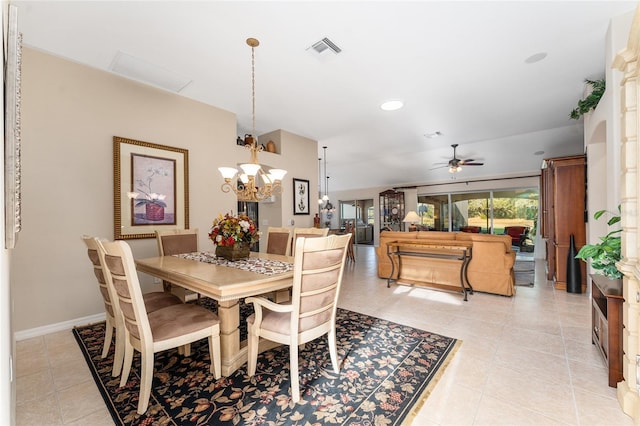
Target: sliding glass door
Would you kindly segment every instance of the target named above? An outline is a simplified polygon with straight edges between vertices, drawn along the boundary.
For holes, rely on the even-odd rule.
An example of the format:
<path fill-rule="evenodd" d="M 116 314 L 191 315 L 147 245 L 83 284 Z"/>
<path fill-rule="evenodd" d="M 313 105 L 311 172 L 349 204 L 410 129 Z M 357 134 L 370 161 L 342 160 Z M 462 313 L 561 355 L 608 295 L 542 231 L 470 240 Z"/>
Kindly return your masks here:
<path fill-rule="evenodd" d="M 527 229 L 527 242 L 531 243 L 537 231 L 537 225 L 539 194 L 538 188 L 520 188 L 516 189 L 432 195 L 418 195 L 418 213 L 421 219 L 419 224 L 420 229 L 443 231 L 459 231 L 498 234 L 504 234 L 507 226 L 521 226 Z"/>

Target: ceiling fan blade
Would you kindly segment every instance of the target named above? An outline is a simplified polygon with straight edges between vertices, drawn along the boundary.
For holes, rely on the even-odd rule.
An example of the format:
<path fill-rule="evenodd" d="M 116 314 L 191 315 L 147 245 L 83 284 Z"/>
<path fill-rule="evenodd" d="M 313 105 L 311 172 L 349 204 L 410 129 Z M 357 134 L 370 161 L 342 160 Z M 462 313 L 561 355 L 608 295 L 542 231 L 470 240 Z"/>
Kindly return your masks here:
<path fill-rule="evenodd" d="M 445 164 L 443 165 L 431 168 L 428 170 L 434 170 L 443 168 L 448 167 L 450 166 L 447 164 Z"/>
<path fill-rule="evenodd" d="M 465 163 L 460 165 L 469 166 L 481 166 L 485 164 L 481 162 L 479 162 L 469 163 L 467 162 Z"/>

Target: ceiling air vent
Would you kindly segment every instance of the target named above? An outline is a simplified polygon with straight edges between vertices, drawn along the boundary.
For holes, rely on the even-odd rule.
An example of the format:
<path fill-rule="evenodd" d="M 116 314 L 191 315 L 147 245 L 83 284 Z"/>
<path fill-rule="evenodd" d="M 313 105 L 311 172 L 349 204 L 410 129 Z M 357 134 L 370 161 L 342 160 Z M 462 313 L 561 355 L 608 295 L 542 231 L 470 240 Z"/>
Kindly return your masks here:
<path fill-rule="evenodd" d="M 313 44 L 311 47 L 314 51 L 315 50 L 319 55 L 328 50 L 336 54 L 340 53 L 341 49 L 334 43 L 329 39 L 325 37 L 321 40 Z"/>

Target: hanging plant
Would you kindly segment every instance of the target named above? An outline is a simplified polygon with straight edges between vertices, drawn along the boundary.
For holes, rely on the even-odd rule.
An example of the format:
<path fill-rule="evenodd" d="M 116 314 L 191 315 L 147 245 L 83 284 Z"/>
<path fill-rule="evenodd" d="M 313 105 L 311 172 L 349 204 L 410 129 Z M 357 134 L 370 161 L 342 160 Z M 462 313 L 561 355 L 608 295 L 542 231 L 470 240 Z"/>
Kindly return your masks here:
<path fill-rule="evenodd" d="M 597 80 L 590 80 L 586 79 L 585 82 L 591 86 L 592 90 L 590 94 L 583 99 L 578 101 L 578 107 L 571 111 L 570 118 L 577 120 L 584 114 L 596 108 L 599 102 L 605 91 L 605 79 Z"/>

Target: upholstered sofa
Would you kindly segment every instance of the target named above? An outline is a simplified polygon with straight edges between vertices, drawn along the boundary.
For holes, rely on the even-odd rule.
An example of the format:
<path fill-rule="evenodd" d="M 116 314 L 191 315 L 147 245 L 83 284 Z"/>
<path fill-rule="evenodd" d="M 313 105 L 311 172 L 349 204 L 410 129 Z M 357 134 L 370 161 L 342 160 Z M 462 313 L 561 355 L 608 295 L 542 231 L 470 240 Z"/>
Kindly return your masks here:
<path fill-rule="evenodd" d="M 468 278 L 470 283 L 475 291 L 511 296 L 515 294 L 515 278 L 513 268 L 515 261 L 515 253 L 512 249 L 510 236 L 457 232 L 424 231 L 410 232 L 383 231 L 380 235 L 380 243 L 376 250 L 378 266 L 378 274 L 380 278 L 389 278 L 392 268 L 391 262 L 387 254 L 387 243 L 395 241 L 423 241 L 446 244 L 447 241 L 461 241 L 472 242 L 472 258 L 468 266 Z M 402 256 L 402 275 L 399 281 L 405 280 L 412 284 L 419 284 L 461 291 L 460 278 L 460 261 L 454 260 L 424 257 Z M 410 247 L 402 250 L 419 250 L 419 248 Z M 392 278 L 397 279 L 397 267 Z M 397 262 L 395 255 L 393 262 Z"/>

